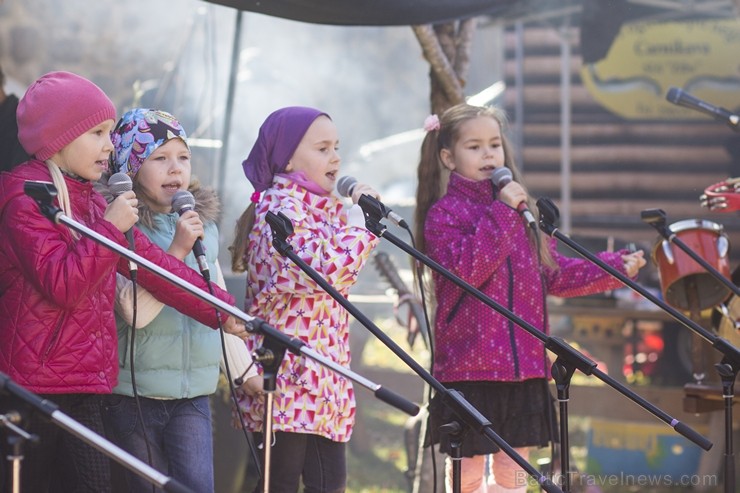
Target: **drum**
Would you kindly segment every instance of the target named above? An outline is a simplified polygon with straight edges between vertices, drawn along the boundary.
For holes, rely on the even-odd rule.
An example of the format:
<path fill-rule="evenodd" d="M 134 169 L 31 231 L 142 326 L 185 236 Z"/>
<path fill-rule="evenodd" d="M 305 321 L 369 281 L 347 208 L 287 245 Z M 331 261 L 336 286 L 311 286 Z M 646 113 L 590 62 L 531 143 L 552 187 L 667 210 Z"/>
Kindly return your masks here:
<path fill-rule="evenodd" d="M 657 242 L 652 253 L 653 261 L 659 270 L 661 289 L 665 302 L 678 309 L 688 311 L 699 311 L 715 307 L 728 297 L 731 291 L 680 248 L 667 240 Z M 730 278 L 729 261 L 729 241 L 721 225 L 706 220 L 692 219 L 677 222 L 669 226 L 670 230 L 692 251 L 702 258 L 725 277 Z"/>

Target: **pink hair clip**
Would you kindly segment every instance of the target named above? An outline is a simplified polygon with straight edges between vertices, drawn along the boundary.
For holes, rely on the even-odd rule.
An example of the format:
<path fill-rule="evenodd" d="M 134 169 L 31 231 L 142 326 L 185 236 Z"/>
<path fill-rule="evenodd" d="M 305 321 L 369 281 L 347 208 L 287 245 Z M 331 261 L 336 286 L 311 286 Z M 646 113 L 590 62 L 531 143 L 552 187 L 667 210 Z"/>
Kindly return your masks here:
<path fill-rule="evenodd" d="M 251 194 L 250 199 L 251 202 L 256 204 L 257 203 L 260 201 L 261 193 L 258 191 L 256 191 Z"/>
<path fill-rule="evenodd" d="M 426 132 L 436 131 L 440 129 L 440 124 L 438 116 L 435 114 L 430 114 L 424 121 L 423 127 Z"/>

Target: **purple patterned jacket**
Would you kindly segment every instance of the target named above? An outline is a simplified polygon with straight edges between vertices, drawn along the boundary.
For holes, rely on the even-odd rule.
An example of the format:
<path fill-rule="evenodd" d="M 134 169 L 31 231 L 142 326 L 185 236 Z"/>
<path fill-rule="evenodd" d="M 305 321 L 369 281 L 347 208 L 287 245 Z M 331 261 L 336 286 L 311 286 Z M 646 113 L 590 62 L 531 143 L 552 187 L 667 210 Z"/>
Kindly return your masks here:
<path fill-rule="evenodd" d="M 527 236 L 525 224 L 516 211 L 494 197 L 495 191 L 491 181 L 472 181 L 452 172 L 446 195 L 431 207 L 425 225 L 427 252 L 430 257 L 536 328 L 549 332 L 545 296 L 573 297 L 596 293 L 621 287 L 621 282 L 587 260 L 560 256 L 555 249 L 555 241 L 550 239 L 550 249 L 559 269 L 539 267 L 536 249 Z M 436 299 L 434 376 L 442 382 L 465 381 L 521 381 L 534 378 L 542 378 L 549 374 L 543 343 L 516 324 L 439 275 L 434 273 Z M 624 273 L 622 252 L 602 252 L 598 256 L 610 265 Z"/>

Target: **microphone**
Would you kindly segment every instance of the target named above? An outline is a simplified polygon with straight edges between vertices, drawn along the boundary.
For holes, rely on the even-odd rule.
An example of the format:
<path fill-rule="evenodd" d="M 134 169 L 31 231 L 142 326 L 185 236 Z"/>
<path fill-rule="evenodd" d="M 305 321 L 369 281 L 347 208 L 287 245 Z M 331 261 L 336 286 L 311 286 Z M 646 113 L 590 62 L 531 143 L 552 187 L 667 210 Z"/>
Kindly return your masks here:
<path fill-rule="evenodd" d="M 500 167 L 495 169 L 491 177 L 491 179 L 494 184 L 499 190 L 508 184 L 514 179 L 511 170 L 506 167 Z M 530 212 L 526 201 L 522 201 L 518 205 L 516 209 L 534 231 L 537 228 L 535 219 L 531 212 Z"/>
<path fill-rule="evenodd" d="M 175 193 L 172 199 L 172 209 L 176 211 L 181 217 L 186 211 L 194 210 L 195 204 L 195 199 L 190 191 L 182 190 Z M 200 238 L 196 238 L 194 243 L 192 249 L 197 261 L 200 272 L 206 280 L 210 280 L 210 274 L 208 265 L 206 259 L 204 247 Z"/>
<path fill-rule="evenodd" d="M 670 87 L 666 95 L 666 99 L 670 102 L 674 104 L 692 109 L 706 114 L 719 121 L 724 122 L 736 130 L 740 121 L 740 116 L 739 116 L 723 108 L 715 106 L 697 98 L 677 87 Z"/>
<path fill-rule="evenodd" d="M 131 178 L 125 173 L 120 172 L 111 175 L 108 181 L 109 190 L 113 196 L 115 198 L 124 193 L 132 190 L 133 186 Z M 135 245 L 133 232 L 133 228 L 125 232 L 124 234 L 129 244 L 129 250 L 135 253 Z M 136 277 L 138 266 L 135 262 L 129 260 L 129 269 L 132 277 Z"/>
<path fill-rule="evenodd" d="M 358 182 L 354 177 L 348 176 L 340 177 L 337 183 L 337 191 L 340 196 L 351 198 L 354 189 Z"/>
<path fill-rule="evenodd" d="M 358 182 L 354 177 L 348 176 L 339 177 L 337 184 L 337 191 L 340 196 L 351 198 L 354 189 Z M 384 217 L 388 219 L 396 225 L 405 229 L 408 229 L 408 225 L 402 217 L 375 199 L 374 200 L 382 206 Z"/>

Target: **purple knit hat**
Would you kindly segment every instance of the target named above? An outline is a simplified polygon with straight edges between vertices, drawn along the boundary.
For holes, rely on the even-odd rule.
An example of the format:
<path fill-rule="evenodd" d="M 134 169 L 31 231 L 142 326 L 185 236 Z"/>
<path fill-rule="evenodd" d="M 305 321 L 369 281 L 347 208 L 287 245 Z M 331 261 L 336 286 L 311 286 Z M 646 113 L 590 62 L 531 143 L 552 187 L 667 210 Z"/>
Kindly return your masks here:
<path fill-rule="evenodd" d="M 45 74 L 33 83 L 19 102 L 16 112 L 18 127 L 18 138 L 25 151 L 40 160 L 45 161 L 78 137 L 106 120 L 116 120 L 116 109 L 112 102 L 100 88 L 90 81 L 76 74 L 58 71 Z"/>
<path fill-rule="evenodd" d="M 306 132 L 315 119 L 322 115 L 330 118 L 328 114 L 312 108 L 295 106 L 280 109 L 269 115 L 260 128 L 258 137 L 247 158 L 242 164 L 246 176 L 255 188 L 255 192 L 261 192 L 270 187 L 275 174 L 283 173 L 289 161 Z"/>

